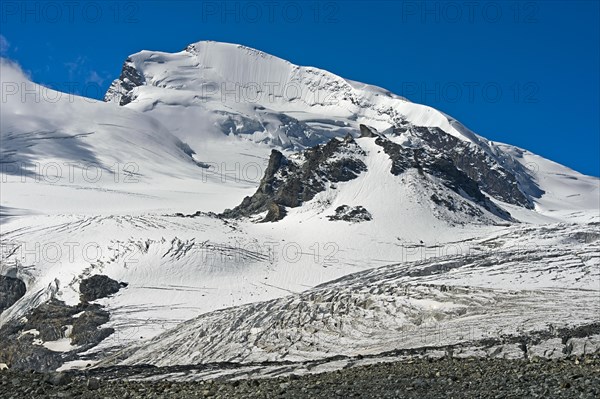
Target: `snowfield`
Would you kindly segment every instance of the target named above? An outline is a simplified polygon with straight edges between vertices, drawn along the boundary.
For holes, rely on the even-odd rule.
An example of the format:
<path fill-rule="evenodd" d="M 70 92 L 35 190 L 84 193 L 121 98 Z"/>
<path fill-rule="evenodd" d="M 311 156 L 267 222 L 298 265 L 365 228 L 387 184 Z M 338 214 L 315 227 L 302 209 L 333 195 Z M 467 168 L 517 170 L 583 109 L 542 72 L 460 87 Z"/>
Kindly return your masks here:
<path fill-rule="evenodd" d="M 33 345 L 64 354 L 64 368 L 94 365 L 187 365 L 212 362 L 325 361 L 335 356 L 369 356 L 428 347 L 430 356 L 444 354 L 517 357 L 538 355 L 552 357 L 599 351 L 599 333 L 568 337 L 565 329 L 587 328 L 600 322 L 600 181 L 514 146 L 490 142 L 438 110 L 413 103 L 382 88 L 350 81 L 316 68 L 298 66 L 246 46 L 200 41 L 175 54 L 146 50 L 130 56 L 102 102 L 56 92 L 30 82 L 17 65 L 1 60 L 2 87 L 10 87 L 0 112 L 1 250 L 0 275 L 24 281 L 27 292 L 0 315 L 0 329 L 26 319 L 32 310 L 53 298 L 75 308 L 80 302 L 80 282 L 94 275 L 104 275 L 124 284 L 116 294 L 93 301 L 111 315 L 104 326 L 115 331 L 82 353 L 71 344 L 68 324 L 58 340 L 36 340 Z M 274 150 L 281 151 L 286 161 L 275 174 L 274 190 L 288 183 L 284 165 L 309 173 L 316 192 L 295 206 L 283 206 L 285 214 L 276 222 L 260 223 L 267 211 L 236 219 L 219 215 L 264 188 Z M 364 163 L 364 170 L 336 182 L 325 173 L 328 165 L 349 161 Z M 314 165 L 307 154 L 337 139 L 356 144 L 357 151 L 315 156 Z M 363 208 L 370 218 L 335 220 L 336 212 Z M 38 94 L 24 96 L 24 87 Z"/>
<path fill-rule="evenodd" d="M 599 296 L 600 237 L 596 227 L 555 225 L 541 230 L 519 229 L 474 241 L 471 253 L 383 267 L 350 275 L 299 294 L 278 299 L 209 313 L 117 355 L 126 365 L 151 364 L 162 366 L 216 362 L 304 361 L 339 356 L 371 355 L 396 350 L 464 344 L 453 354 L 478 353 L 506 357 L 523 357 L 517 341 L 526 333 L 544 332 L 557 337 L 560 328 L 597 323 L 600 309 Z M 558 342 L 553 346 L 530 344 L 529 352 L 542 356 L 564 356 L 564 343 Z M 588 354 L 598 350 L 600 343 L 598 335 L 587 343 Z M 537 245 L 521 246 L 519 240 L 526 233 Z M 499 337 L 505 340 L 481 346 L 477 341 Z M 517 342 L 510 342 L 509 336 L 515 337 Z"/>

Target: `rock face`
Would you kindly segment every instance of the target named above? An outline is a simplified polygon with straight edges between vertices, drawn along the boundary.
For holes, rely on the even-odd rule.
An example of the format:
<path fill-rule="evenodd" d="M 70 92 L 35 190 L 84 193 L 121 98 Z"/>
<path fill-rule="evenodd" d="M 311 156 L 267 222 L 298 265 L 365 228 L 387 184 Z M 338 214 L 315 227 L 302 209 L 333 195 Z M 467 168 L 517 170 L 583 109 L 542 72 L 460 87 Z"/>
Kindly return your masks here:
<path fill-rule="evenodd" d="M 316 146 L 301 153 L 298 157 L 288 159 L 280 151 L 272 150 L 268 166 L 256 192 L 252 197 L 246 197 L 239 206 L 231 210 L 226 210 L 222 216 L 227 217 L 235 217 L 248 216 L 266 211 L 269 213 L 264 221 L 277 221 L 284 217 L 283 207 L 297 207 L 310 200 L 318 193 L 324 190 L 328 184 L 352 180 L 368 169 L 360 157 L 366 155 L 350 135 L 342 140 L 335 138 L 323 145 Z"/>
<path fill-rule="evenodd" d="M 372 220 L 372 216 L 364 207 L 360 206 L 351 207 L 347 205 L 343 205 L 336 208 L 334 215 L 328 216 L 328 219 L 332 221 L 342 221 L 353 222 L 357 223 Z"/>
<path fill-rule="evenodd" d="M 109 321 L 109 313 L 103 309 L 100 305 L 93 304 L 91 305 L 81 304 L 78 309 L 84 309 L 82 314 L 73 320 L 72 331 L 70 336 L 72 345 L 92 347 L 99 343 L 105 338 L 114 333 L 114 329 L 110 328 L 98 328 Z"/>
<path fill-rule="evenodd" d="M 9 308 L 17 301 L 26 294 L 26 285 L 21 279 L 5 276 L 0 275 L 0 314 L 5 310 Z"/>
<path fill-rule="evenodd" d="M 445 133 L 439 129 L 422 128 L 406 125 L 395 132 L 395 138 L 387 138 L 365 125 L 360 125 L 360 140 L 373 139 L 375 144 L 382 149 L 374 152 L 384 152 L 392 162 L 390 173 L 398 177 L 410 170 L 417 171 L 423 180 L 422 184 L 429 192 L 427 196 L 434 209 L 447 209 L 453 214 L 476 218 L 483 218 L 486 210 L 493 215 L 507 221 L 513 221 L 510 213 L 498 206 L 485 195 L 483 191 L 493 193 L 502 201 L 527 208 L 533 203 L 520 189 L 516 177 L 498 164 L 497 160 L 479 148 Z M 326 144 L 314 147 L 287 158 L 277 150 L 272 151 L 267 169 L 255 194 L 244 199 L 241 204 L 232 210 L 226 210 L 221 217 L 244 217 L 267 212 L 263 222 L 272 222 L 280 220 L 286 215 L 286 208 L 299 207 L 327 189 L 336 187 L 335 183 L 349 181 L 364 173 L 369 173 L 365 161 L 374 154 L 367 155 L 356 139 L 349 135 L 342 139 L 334 138 Z M 333 221 L 342 220 L 355 222 L 371 220 L 371 214 L 364 209 L 350 208 L 344 205 L 335 210 L 335 214 L 327 217 Z M 409 139 L 401 143 L 396 140 L 406 133 Z"/>
<path fill-rule="evenodd" d="M 455 137 L 447 134 L 439 128 L 414 126 L 409 129 L 414 136 L 420 138 L 431 149 L 444 154 L 449 158 L 455 167 L 463 172 L 478 185 L 481 190 L 504 202 L 530 209 L 533 209 L 533 202 L 520 190 L 517 177 L 480 147 L 474 146 L 462 141 Z"/>
<path fill-rule="evenodd" d="M 33 370 L 42 372 L 55 370 L 66 361 L 77 359 L 77 353 L 86 351 L 99 343 L 115 331 L 111 328 L 99 328 L 109 320 L 109 315 L 100 305 L 94 304 L 81 303 L 76 306 L 68 306 L 63 302 L 55 299 L 51 300 L 30 311 L 22 318 L 18 320 L 13 320 L 3 325 L 0 331 L 0 363 L 5 363 L 13 369 L 24 370 Z M 64 351 L 53 351 L 45 347 L 43 343 L 56 341 L 69 338 L 71 348 Z"/>
<path fill-rule="evenodd" d="M 482 193 L 477 182 L 456 166 L 453 159 L 437 151 L 432 151 L 426 147 L 415 148 L 402 146 L 379 136 L 375 141 L 386 153 L 392 161 L 391 174 L 400 175 L 410 169 L 415 169 L 424 177 L 428 175 L 438 178 L 445 186 L 458 194 L 465 196 L 472 201 L 505 220 L 512 220 L 510 214 L 496 205 Z M 449 198 L 444 200 L 433 194 L 431 199 L 435 204 L 445 206 L 452 211 L 456 211 L 457 204 Z M 474 207 L 471 212 L 478 212 Z"/>
<path fill-rule="evenodd" d="M 360 133 L 360 137 L 377 137 L 377 134 L 374 133 L 372 129 L 367 126 L 363 124 L 360 124 L 359 127 Z"/>
<path fill-rule="evenodd" d="M 110 101 L 112 100 L 123 106 L 128 104 L 134 100 L 133 92 L 131 92 L 134 88 L 145 84 L 145 76 L 136 69 L 132 59 L 128 57 L 122 68 L 121 74 L 118 80 L 115 80 L 108 90 L 105 96 L 105 101 Z"/>
<path fill-rule="evenodd" d="M 0 329 L 0 363 L 5 363 L 13 369 L 42 371 L 42 372 L 55 370 L 67 361 L 78 359 L 78 353 L 83 352 L 95 346 L 107 337 L 114 333 L 114 329 L 100 327 L 109 321 L 109 313 L 97 304 L 92 304 L 88 302 L 116 293 L 123 286 L 118 282 L 102 275 L 96 275 L 81 281 L 80 285 L 81 301 L 77 306 L 70 306 L 59 300 L 53 298 L 26 313 L 24 317 L 7 322 Z M 2 294 L 5 294 L 4 288 L 11 288 L 13 293 L 24 293 L 24 285 L 19 284 L 20 280 L 7 278 L 3 279 Z M 55 351 L 43 345 L 48 342 L 55 342 L 66 339 L 70 345 L 65 348 L 61 346 L 61 351 Z"/>
<path fill-rule="evenodd" d="M 82 280 L 80 286 L 81 302 L 90 302 L 98 299 L 107 297 L 118 292 L 122 286 L 120 283 L 103 275 L 94 275 L 92 277 Z"/>

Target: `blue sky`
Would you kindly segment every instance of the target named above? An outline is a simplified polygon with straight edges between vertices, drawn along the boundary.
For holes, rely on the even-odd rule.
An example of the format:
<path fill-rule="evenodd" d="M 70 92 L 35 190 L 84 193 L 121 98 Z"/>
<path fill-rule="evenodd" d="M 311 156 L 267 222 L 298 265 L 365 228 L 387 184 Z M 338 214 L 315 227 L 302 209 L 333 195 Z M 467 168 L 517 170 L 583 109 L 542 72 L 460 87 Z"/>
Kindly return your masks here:
<path fill-rule="evenodd" d="M 381 86 L 415 101 L 433 106 L 457 118 L 474 131 L 490 139 L 520 146 L 587 174 L 600 176 L 600 79 L 600 10 L 598 1 L 456 1 L 452 2 L 386 1 L 183 1 L 127 1 L 23 2 L 5 0 L 0 5 L 0 50 L 3 56 L 17 61 L 35 81 L 63 90 L 100 98 L 112 80 L 118 76 L 122 64 L 127 56 L 140 50 L 181 51 L 187 44 L 201 40 L 215 40 L 244 44 L 287 59 L 294 63 L 324 68 L 344 77 Z"/>

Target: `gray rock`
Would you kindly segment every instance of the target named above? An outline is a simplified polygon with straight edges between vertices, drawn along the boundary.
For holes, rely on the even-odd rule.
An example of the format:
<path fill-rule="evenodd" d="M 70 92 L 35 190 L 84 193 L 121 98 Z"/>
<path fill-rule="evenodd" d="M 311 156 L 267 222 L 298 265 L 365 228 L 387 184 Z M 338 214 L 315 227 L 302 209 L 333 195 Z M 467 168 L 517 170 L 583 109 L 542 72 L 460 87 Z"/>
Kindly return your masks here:
<path fill-rule="evenodd" d="M 286 207 L 295 208 L 312 199 L 318 193 L 326 189 L 326 184 L 352 180 L 356 178 L 361 172 L 366 171 L 366 165 L 358 158 L 365 153 L 358 145 L 350 135 L 342 140 L 332 139 L 327 144 L 316 146 L 302 153 L 303 162 L 295 162 L 276 150 L 272 150 L 269 162 L 257 191 L 253 196 L 244 198 L 241 204 L 232 210 L 226 210 L 221 216 L 228 218 L 248 216 L 266 211 L 270 214 L 267 221 L 278 221 L 286 215 L 282 210 Z"/>
<path fill-rule="evenodd" d="M 364 207 L 360 206 L 351 207 L 347 205 L 342 205 L 335 209 L 335 214 L 327 217 L 331 221 L 342 221 L 353 222 L 357 223 L 372 220 L 372 216 Z"/>
<path fill-rule="evenodd" d="M 92 378 L 87 380 L 87 384 L 86 385 L 89 390 L 96 390 L 100 388 L 100 384 L 99 380 L 95 378 Z"/>
<path fill-rule="evenodd" d="M 5 310 L 9 308 L 22 297 L 23 297 L 26 292 L 26 285 L 21 279 L 0 275 L 0 314 Z"/>
<path fill-rule="evenodd" d="M 95 275 L 81 281 L 80 286 L 81 302 L 90 302 L 98 299 L 107 297 L 118 292 L 122 287 L 120 283 L 104 275 Z"/>
<path fill-rule="evenodd" d="M 57 386 L 64 386 L 69 384 L 72 380 L 71 376 L 69 374 L 60 372 L 55 372 L 57 373 L 51 373 L 47 375 L 47 380 L 45 381 L 52 385 Z"/>

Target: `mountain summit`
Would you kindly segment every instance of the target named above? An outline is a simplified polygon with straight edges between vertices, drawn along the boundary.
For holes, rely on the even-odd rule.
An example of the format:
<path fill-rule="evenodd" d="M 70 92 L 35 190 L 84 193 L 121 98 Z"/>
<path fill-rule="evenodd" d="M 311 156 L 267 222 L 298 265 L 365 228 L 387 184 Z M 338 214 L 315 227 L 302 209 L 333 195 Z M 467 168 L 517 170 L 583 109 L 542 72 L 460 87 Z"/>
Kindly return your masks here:
<path fill-rule="evenodd" d="M 192 44 L 179 53 L 143 51 L 132 55 L 125 61 L 121 75 L 111 86 L 105 96 L 106 101 L 149 114 L 171 128 L 172 133 L 191 146 L 200 162 L 222 162 L 221 158 L 214 156 L 228 139 L 241 139 L 292 153 L 328 143 L 324 148 L 331 148 L 333 138 L 375 136 L 378 149 L 387 155 L 378 162 L 392 162 L 389 172 L 397 176 L 414 169 L 422 176 L 433 178 L 429 183 L 449 189 L 494 216 L 506 220 L 521 220 L 522 216 L 513 218 L 505 205 L 518 207 L 517 214 L 523 209 L 545 211 L 545 200 L 572 203 L 577 209 L 595 207 L 593 182 L 582 176 L 575 178 L 594 195 L 587 197 L 564 195 L 555 187 L 571 183 L 566 179 L 576 173 L 565 168 L 559 173 L 554 172 L 555 166 L 518 148 L 494 143 L 474 133 L 453 118 L 428 106 L 413 103 L 382 88 L 348 80 L 318 68 L 298 66 L 282 59 L 245 46 L 207 41 Z M 448 196 L 431 192 L 427 197 L 432 209 L 455 208 Z M 322 167 L 325 160 L 303 164 L 297 179 L 305 180 L 319 171 L 306 168 Z M 264 198 L 265 193 L 256 192 L 263 198 L 260 205 L 252 205 L 257 210 L 280 205 L 277 200 Z M 315 189 L 299 188 L 295 196 L 303 202 L 313 198 Z M 247 203 L 226 214 L 248 215 Z M 299 206 L 297 199 L 282 201 L 287 206 Z M 259 146 L 262 157 L 267 157 L 268 149 Z M 273 172 L 273 165 L 269 164 L 264 168 L 267 173 Z M 313 150 L 309 150 L 303 158 L 312 159 Z M 488 201 L 488 197 L 500 203 L 493 205 Z M 288 162 L 286 168 L 293 168 L 294 162 Z M 262 180 L 273 178 L 265 175 Z"/>

